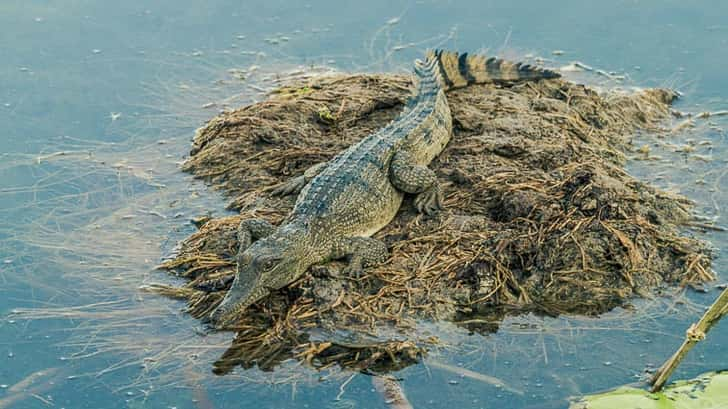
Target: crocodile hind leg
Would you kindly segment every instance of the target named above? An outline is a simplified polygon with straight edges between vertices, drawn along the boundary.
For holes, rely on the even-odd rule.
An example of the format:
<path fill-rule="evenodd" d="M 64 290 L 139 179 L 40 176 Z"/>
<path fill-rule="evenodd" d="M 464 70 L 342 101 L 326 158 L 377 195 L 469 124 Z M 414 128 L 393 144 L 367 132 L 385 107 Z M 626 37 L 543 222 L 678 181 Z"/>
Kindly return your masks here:
<path fill-rule="evenodd" d="M 416 164 L 410 153 L 403 149 L 395 154 L 390 165 L 390 180 L 396 188 L 406 193 L 415 194 L 414 204 L 418 212 L 429 215 L 433 214 L 442 208 L 442 193 L 438 183 L 435 172 L 425 166 Z"/>
<path fill-rule="evenodd" d="M 383 263 L 388 258 L 389 254 L 385 243 L 379 240 L 369 237 L 352 237 L 344 239 L 342 243 L 336 247 L 332 257 L 334 259 L 348 258 L 349 264 L 342 272 L 343 274 L 357 278 L 361 275 L 364 267 L 376 265 Z"/>
<path fill-rule="evenodd" d="M 290 179 L 275 188 L 270 193 L 275 196 L 283 196 L 297 194 L 302 190 L 304 186 L 320 173 L 324 169 L 328 163 L 326 162 L 322 162 L 308 168 L 303 175 Z"/>
<path fill-rule="evenodd" d="M 241 221 L 238 227 L 237 236 L 239 245 L 236 260 L 238 260 L 243 252 L 251 245 L 253 241 L 268 236 L 275 230 L 275 226 L 262 219 L 247 219 Z M 235 274 L 220 277 L 215 279 L 204 281 L 196 285 L 195 288 L 206 292 L 219 291 L 225 289 L 235 279 Z"/>

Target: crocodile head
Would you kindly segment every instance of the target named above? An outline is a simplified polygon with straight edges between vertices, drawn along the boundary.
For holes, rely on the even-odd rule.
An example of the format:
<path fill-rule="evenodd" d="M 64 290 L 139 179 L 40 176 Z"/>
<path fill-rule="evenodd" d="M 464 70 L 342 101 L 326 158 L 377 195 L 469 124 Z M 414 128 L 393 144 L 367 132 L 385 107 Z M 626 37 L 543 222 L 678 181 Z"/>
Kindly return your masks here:
<path fill-rule="evenodd" d="M 266 238 L 259 240 L 237 255 L 237 271 L 231 287 L 221 303 L 210 315 L 211 324 L 216 328 L 220 329 L 232 323 L 246 308 L 268 295 L 273 290 L 284 287 L 303 275 L 311 264 L 310 257 L 304 246 L 305 236 L 301 231 L 294 231 L 283 229 Z"/>

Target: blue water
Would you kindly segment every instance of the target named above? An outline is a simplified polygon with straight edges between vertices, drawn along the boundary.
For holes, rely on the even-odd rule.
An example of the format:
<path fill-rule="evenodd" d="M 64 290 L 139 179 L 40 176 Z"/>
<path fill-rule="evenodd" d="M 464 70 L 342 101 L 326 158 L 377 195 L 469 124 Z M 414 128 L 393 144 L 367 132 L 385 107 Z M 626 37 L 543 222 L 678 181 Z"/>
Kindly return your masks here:
<path fill-rule="evenodd" d="M 299 66 L 324 66 L 340 70 L 401 71 L 427 47 L 444 46 L 461 50 L 485 49 L 511 56 L 544 56 L 547 65 L 558 67 L 577 60 L 600 69 L 628 75 L 630 86 L 674 86 L 685 94 L 676 108 L 693 112 L 728 109 L 728 4 L 716 1 L 512 2 L 479 1 L 405 2 L 373 0 L 348 4 L 314 0 L 309 2 L 202 0 L 55 1 L 3 0 L 0 7 L 0 327 L 0 408 L 64 408 L 386 408 L 366 375 L 320 374 L 288 363 L 273 373 L 242 370 L 224 378 L 211 375 L 211 363 L 230 341 L 231 334 L 198 335 L 197 322 L 184 314 L 181 303 L 137 291 L 140 284 L 171 279 L 149 272 L 174 242 L 192 231 L 186 219 L 209 210 L 222 215 L 225 200 L 178 171 L 194 131 L 228 98 L 232 106 L 259 100 L 269 74 Z M 482 337 L 445 325 L 439 331 L 447 344 L 422 363 L 397 373 L 414 408 L 517 408 L 566 407 L 566 398 L 636 381 L 643 368 L 658 365 L 679 345 L 684 330 L 718 294 L 711 286 L 706 294 L 690 293 L 636 303 L 635 311 L 615 311 L 599 319 L 519 317 L 506 320 L 497 334 Z M 631 173 L 694 199 L 700 213 L 728 226 L 722 211 L 728 203 L 725 154 L 728 146 L 725 117 L 699 121 L 696 129 L 675 134 L 670 140 L 641 137 L 635 143 L 655 145 L 652 153 L 663 160 L 630 162 Z M 692 377 L 704 371 L 728 367 L 728 324 L 720 324 L 691 354 L 675 376 Z M 497 377 L 522 395 L 445 369 L 439 362 Z M 725 257 L 719 252 L 727 243 L 725 233 L 688 232 L 708 239 L 718 249 L 715 270 L 726 281 Z M 693 143 L 697 151 L 677 154 L 673 147 Z M 229 69 L 248 69 L 248 80 L 236 79 Z M 27 307 L 33 310 L 22 319 L 10 313 Z M 28 385 L 12 387 L 26 378 Z"/>

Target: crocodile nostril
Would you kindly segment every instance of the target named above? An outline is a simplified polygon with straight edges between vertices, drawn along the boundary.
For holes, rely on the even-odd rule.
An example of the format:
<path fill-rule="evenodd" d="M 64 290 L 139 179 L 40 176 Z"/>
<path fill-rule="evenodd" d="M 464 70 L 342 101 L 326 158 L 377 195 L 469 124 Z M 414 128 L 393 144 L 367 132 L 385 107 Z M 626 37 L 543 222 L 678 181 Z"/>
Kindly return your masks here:
<path fill-rule="evenodd" d="M 226 323 L 224 318 L 226 314 L 226 311 L 222 308 L 218 308 L 213 311 L 210 315 L 210 321 L 213 327 L 217 329 L 219 329 L 225 325 Z"/>

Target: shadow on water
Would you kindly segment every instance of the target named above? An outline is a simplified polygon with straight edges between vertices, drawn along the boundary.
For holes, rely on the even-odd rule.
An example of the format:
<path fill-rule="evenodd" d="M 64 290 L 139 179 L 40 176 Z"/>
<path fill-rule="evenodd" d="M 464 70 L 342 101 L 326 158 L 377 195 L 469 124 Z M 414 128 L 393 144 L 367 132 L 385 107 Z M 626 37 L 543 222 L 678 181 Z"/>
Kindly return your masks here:
<path fill-rule="evenodd" d="M 78 106 L 78 89 L 54 94 L 54 103 L 76 99 L 66 110 L 42 116 L 43 106 L 24 107 L 19 85 L 0 97 L 8 99 L 1 120 L 11 123 L 0 163 L 0 228 L 0 315 L 0 407 L 79 407 L 183 407 L 208 409 L 227 405 L 285 407 L 383 407 L 366 376 L 337 371 L 321 373 L 284 361 L 275 371 L 237 370 L 222 378 L 211 375 L 212 363 L 229 349 L 230 333 L 206 333 L 182 311 L 182 303 L 137 291 L 144 282 L 177 281 L 151 270 L 176 242 L 194 230 L 188 219 L 209 212 L 224 214 L 224 200 L 178 170 L 195 128 L 221 109 L 259 100 L 284 69 L 282 61 L 327 63 L 346 69 L 400 69 L 423 48 L 483 32 L 470 27 L 453 35 L 453 24 L 439 25 L 439 34 L 408 41 L 409 22 L 423 17 L 414 9 L 401 15 L 366 17 L 366 34 L 355 45 L 340 38 L 345 34 L 322 23 L 317 32 L 296 37 L 256 26 L 263 35 L 244 33 L 246 40 L 228 36 L 241 45 L 212 51 L 201 41 L 192 39 L 188 50 L 163 57 L 130 46 L 133 57 L 115 57 L 110 50 L 90 46 L 77 58 L 100 74 L 98 81 L 111 82 L 120 77 L 109 67 L 151 65 L 160 66 L 158 74 L 145 79 L 145 98 L 116 94 L 121 110 L 101 100 L 114 94 L 109 89 L 82 102 L 95 108 L 74 113 L 70 106 Z M 633 309 L 613 311 L 599 318 L 521 316 L 507 319 L 497 327 L 487 321 L 464 325 L 434 324 L 425 330 L 438 334 L 442 343 L 422 363 L 396 372 L 415 407 L 545 407 L 564 407 L 564 398 L 638 380 L 645 370 L 660 364 L 680 341 L 685 327 L 717 293 L 709 290 L 707 294 L 678 292 L 674 296 L 635 302 Z M 724 117 L 694 119 L 695 127 L 682 124 L 687 118 L 676 118 L 674 138 L 655 140 L 648 135 L 638 136 L 630 172 L 661 187 L 679 192 L 697 201 L 700 214 L 723 226 L 726 146 Z M 718 329 L 675 376 L 683 378 L 723 364 L 725 330 Z M 25 84 L 30 73 L 39 84 L 32 91 L 44 94 L 60 81 L 47 72 L 15 58 L 6 69 L 10 83 Z M 725 100 L 688 96 L 680 110 L 696 112 L 726 108 Z M 331 53 L 308 48 L 314 57 L 303 56 L 284 43 L 302 43 L 334 37 Z M 56 11 L 35 7 L 19 14 L 36 24 L 48 23 Z M 87 116 L 98 118 L 89 128 L 75 123 L 56 133 L 55 124 Z M 39 115 L 47 121 L 38 125 L 38 140 L 20 141 Z M 704 234 L 720 249 L 725 241 L 724 232 L 695 233 Z M 509 25 L 499 25 L 498 42 L 508 41 Z M 142 6 L 123 10 L 136 18 L 147 13 Z M 242 44 L 254 38 L 263 45 L 244 51 Z M 69 64 L 72 75 L 83 76 L 81 69 Z M 154 22 L 145 22 L 144 29 L 151 33 Z M 521 38 L 522 43 L 535 44 L 535 39 Z M 73 136 L 101 134 L 98 139 Z M 265 24 L 284 24 L 274 18 Z M 261 10 L 259 15 L 281 11 Z"/>

